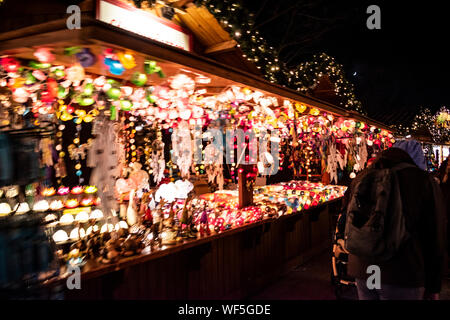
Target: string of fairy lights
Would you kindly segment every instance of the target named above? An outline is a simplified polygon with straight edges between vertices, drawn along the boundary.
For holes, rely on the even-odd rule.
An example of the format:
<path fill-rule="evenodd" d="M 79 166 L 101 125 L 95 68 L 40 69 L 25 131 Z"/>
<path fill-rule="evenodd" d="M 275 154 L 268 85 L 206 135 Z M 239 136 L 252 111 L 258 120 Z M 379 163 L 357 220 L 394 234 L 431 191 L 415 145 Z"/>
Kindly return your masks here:
<path fill-rule="evenodd" d="M 397 132 L 401 135 L 406 136 L 414 133 L 422 129 L 426 129 L 430 133 L 432 140 L 436 143 L 446 143 L 450 141 L 450 111 L 445 107 L 441 107 L 435 114 L 428 108 L 421 108 L 419 112 L 414 117 L 410 124 L 400 124 L 396 125 Z"/>
<path fill-rule="evenodd" d="M 268 44 L 255 27 L 254 14 L 250 12 L 242 6 L 239 0 L 193 0 L 197 6 L 205 6 L 217 19 L 221 24 L 230 34 L 230 36 L 238 42 L 238 46 L 244 53 L 243 57 L 255 64 L 262 74 L 268 81 L 282 85 L 305 93 L 316 85 L 324 74 L 328 76 L 335 87 L 335 93 L 342 99 L 337 103 L 342 107 L 356 111 L 362 114 L 366 114 L 362 107 L 361 103 L 356 97 L 354 90 L 354 86 L 346 79 L 344 70 L 342 65 L 338 64 L 335 59 L 323 53 L 314 56 L 312 61 L 302 63 L 296 67 L 292 68 L 288 66 L 279 59 L 279 55 L 276 49 Z M 132 0 L 133 4 L 138 8 L 151 8 L 159 1 L 153 0 Z M 0 5 L 3 1 L 4 0 L 0 0 Z"/>
<path fill-rule="evenodd" d="M 229 32 L 231 37 L 238 42 L 238 47 L 244 52 L 244 58 L 255 64 L 267 80 L 273 83 L 277 83 L 304 93 L 315 87 L 320 80 L 322 75 L 326 74 L 334 85 L 336 94 L 341 98 L 340 106 L 360 113 L 365 114 L 360 101 L 356 97 L 354 91 L 354 87 L 346 78 L 343 66 L 337 63 L 335 59 L 324 53 L 314 55 L 311 61 L 305 62 L 293 68 L 289 67 L 279 59 L 279 55 L 275 48 L 269 45 L 266 41 L 255 28 L 254 15 L 243 7 L 240 3 L 234 0 L 225 0 L 221 1 L 211 0 L 196 0 L 195 4 L 205 6 Z"/>

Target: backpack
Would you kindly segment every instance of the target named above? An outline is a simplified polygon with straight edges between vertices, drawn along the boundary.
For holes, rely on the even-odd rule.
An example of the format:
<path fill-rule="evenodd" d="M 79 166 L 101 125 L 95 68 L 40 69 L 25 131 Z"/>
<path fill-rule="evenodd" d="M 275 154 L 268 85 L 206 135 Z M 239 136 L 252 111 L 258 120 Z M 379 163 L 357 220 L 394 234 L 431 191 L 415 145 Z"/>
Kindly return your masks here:
<path fill-rule="evenodd" d="M 406 163 L 402 163 L 390 169 L 383 169 L 371 168 L 366 171 L 361 178 L 355 180 L 346 213 L 345 238 L 345 249 L 352 254 L 367 261 L 374 262 L 379 262 L 386 261 L 393 257 L 398 251 L 401 246 L 410 238 L 410 234 L 407 229 L 406 224 L 406 220 L 404 215 L 400 190 L 396 172 L 402 169 L 416 166 Z"/>

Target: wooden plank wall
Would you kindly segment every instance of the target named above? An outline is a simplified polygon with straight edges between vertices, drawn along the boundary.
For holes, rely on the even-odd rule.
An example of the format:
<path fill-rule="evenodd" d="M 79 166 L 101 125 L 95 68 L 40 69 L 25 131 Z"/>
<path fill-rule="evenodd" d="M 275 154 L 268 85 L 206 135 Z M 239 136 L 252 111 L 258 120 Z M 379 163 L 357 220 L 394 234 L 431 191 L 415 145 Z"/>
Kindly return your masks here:
<path fill-rule="evenodd" d="M 303 215 L 293 215 L 283 219 L 277 220 L 225 237 L 167 256 L 141 264 L 97 278 L 82 282 L 82 289 L 66 291 L 66 299 L 150 299 L 154 300 L 173 299 L 241 299 L 254 295 L 285 272 L 330 247 L 334 221 L 340 202 L 336 202 L 317 210 L 313 210 Z"/>

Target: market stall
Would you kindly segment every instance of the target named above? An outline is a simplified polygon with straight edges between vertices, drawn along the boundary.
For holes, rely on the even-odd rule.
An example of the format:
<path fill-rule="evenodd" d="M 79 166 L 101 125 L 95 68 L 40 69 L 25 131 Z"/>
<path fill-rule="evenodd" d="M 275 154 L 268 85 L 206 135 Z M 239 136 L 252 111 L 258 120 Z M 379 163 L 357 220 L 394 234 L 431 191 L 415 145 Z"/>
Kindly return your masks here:
<path fill-rule="evenodd" d="M 260 78 L 190 52 L 105 23 L 83 16 L 83 29 L 65 30 L 65 21 L 55 21 L 1 35 L 0 114 L 2 148 L 0 224 L 4 237 L 3 254 L 21 252 L 14 260 L 2 260 L 2 290 L 14 290 L 13 284 L 24 284 L 24 278 L 52 289 L 64 285 L 71 267 L 81 267 L 82 290 L 67 290 L 65 298 L 160 298 L 243 297 L 265 284 L 293 263 L 297 263 L 329 244 L 332 221 L 346 188 L 338 185 L 363 170 L 370 155 L 393 145 L 392 133 L 369 119 L 265 81 Z M 25 226 L 38 229 L 40 246 L 28 245 L 26 251 L 11 246 L 16 236 L 28 232 Z"/>
<path fill-rule="evenodd" d="M 395 137 L 397 141 L 404 140 L 415 139 L 421 143 L 427 163 L 427 170 L 430 172 L 435 172 L 449 156 L 450 126 L 450 113 L 447 108 L 443 107 L 434 112 L 428 108 L 421 108 L 418 112 L 410 111 L 404 111 L 395 113 L 388 116 L 382 114 L 377 117 L 396 130 Z"/>

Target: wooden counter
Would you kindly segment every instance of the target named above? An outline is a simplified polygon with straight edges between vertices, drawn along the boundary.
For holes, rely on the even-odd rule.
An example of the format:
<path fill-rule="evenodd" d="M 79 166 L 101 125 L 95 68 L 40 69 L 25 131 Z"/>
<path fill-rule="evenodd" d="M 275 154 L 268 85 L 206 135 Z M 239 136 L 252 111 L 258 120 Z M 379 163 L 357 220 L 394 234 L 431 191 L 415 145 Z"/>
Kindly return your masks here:
<path fill-rule="evenodd" d="M 160 250 L 120 260 L 117 264 L 105 265 L 90 263 L 84 267 L 81 278 L 81 290 L 65 290 L 65 299 L 241 299 L 257 292 L 286 271 L 325 249 L 330 247 L 334 225 L 334 219 L 340 207 L 341 199 L 337 199 L 314 208 L 275 219 L 267 219 L 207 237 L 189 241 Z M 50 286 L 65 285 L 65 278 L 47 284 Z"/>

